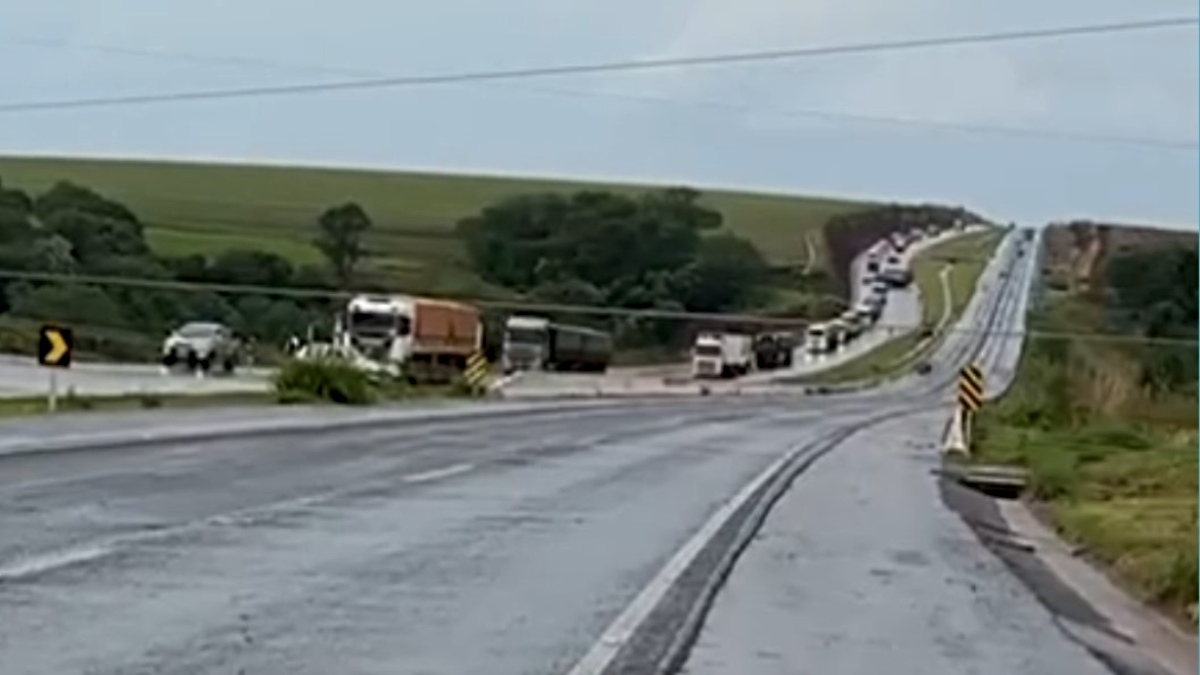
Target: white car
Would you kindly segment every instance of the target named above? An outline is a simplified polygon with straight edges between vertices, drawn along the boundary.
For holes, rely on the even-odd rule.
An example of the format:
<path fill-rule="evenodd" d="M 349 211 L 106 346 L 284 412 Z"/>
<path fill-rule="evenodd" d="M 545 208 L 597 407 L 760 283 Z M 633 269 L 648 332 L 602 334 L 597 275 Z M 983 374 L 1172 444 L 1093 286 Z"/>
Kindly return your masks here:
<path fill-rule="evenodd" d="M 240 351 L 240 342 L 228 327 L 218 323 L 204 322 L 190 322 L 171 332 L 164 342 L 162 353 L 162 364 L 168 368 L 183 364 L 190 371 L 200 370 L 206 372 L 218 365 L 226 373 L 232 372 L 238 366 Z"/>

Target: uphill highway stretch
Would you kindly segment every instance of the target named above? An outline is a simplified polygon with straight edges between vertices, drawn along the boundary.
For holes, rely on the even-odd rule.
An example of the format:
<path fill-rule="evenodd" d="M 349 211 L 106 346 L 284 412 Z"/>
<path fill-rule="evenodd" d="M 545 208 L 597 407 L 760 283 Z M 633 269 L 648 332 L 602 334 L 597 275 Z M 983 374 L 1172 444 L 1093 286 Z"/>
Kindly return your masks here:
<path fill-rule="evenodd" d="M 572 673 L 651 673 L 680 654 L 696 601 L 758 513 L 794 476 L 828 453 L 861 453 L 864 430 L 943 403 L 957 362 L 973 356 L 986 342 L 979 336 L 948 339 L 936 377 L 908 378 L 878 391 L 831 397 L 728 397 L 679 401 L 627 402 L 546 411 L 536 405 L 488 416 L 454 416 L 345 428 L 278 430 L 247 436 L 110 443 L 98 449 L 0 455 L 0 662 L 5 675 L 156 673 Z M 903 531 L 903 524 L 823 510 L 828 530 Z M 996 284 L 982 297 L 977 319 L 1013 310 L 1006 284 Z M 893 653 L 864 672 L 886 672 L 905 658 Z M 834 574 L 810 582 L 828 588 L 844 579 Z M 20 433 L 36 440 L 41 431 L 25 422 Z M 944 602 L 961 604 L 963 596 L 945 590 Z M 727 658 L 737 646 L 722 643 L 719 654 Z M 803 475 L 789 494 L 806 490 Z M 878 472 L 862 480 L 889 480 Z M 81 421 L 73 436 L 88 433 Z"/>

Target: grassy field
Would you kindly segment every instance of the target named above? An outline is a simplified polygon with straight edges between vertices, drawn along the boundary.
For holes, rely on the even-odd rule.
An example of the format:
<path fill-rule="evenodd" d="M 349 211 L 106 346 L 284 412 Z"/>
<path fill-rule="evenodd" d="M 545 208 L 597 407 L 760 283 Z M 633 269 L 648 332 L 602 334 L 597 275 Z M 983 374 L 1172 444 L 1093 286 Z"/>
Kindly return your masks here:
<path fill-rule="evenodd" d="M 275 251 L 299 263 L 317 262 L 318 255 L 311 245 L 316 217 L 328 206 L 353 199 L 364 206 L 376 222 L 370 242 L 369 271 L 386 283 L 420 292 L 455 294 L 496 293 L 471 272 L 453 228 L 458 220 L 503 197 L 521 193 L 550 191 L 561 192 L 589 188 L 633 193 L 647 188 L 630 185 L 607 185 L 510 178 L 373 171 L 189 163 L 0 157 L 0 179 L 8 185 L 37 192 L 64 178 L 86 185 L 129 205 L 148 225 L 148 236 L 156 250 L 164 254 L 209 253 L 249 246 Z M 814 245 L 819 261 L 824 261 L 823 237 L 813 236 L 830 216 L 866 205 L 854 202 L 786 196 L 714 191 L 706 193 L 706 202 L 723 213 L 730 230 L 752 241 L 774 264 L 805 264 Z"/>
<path fill-rule="evenodd" d="M 951 294 L 947 326 L 952 326 L 968 305 L 981 275 L 991 254 L 1003 236 L 1003 231 L 991 229 L 984 232 L 967 235 L 933 246 L 917 255 L 912 263 L 914 282 L 920 292 L 923 325 L 934 329 L 947 313 L 946 300 L 940 273 L 947 265 L 951 266 L 947 279 Z M 806 381 L 822 384 L 831 384 L 898 375 L 912 367 L 939 345 L 944 334 L 936 334 L 932 339 L 922 336 L 922 330 L 913 330 L 894 338 L 865 354 L 814 376 Z"/>
<path fill-rule="evenodd" d="M 1030 471 L 1032 506 L 1065 538 L 1083 547 L 1085 554 L 1106 566 L 1118 580 L 1144 599 L 1168 609 L 1174 616 L 1195 618 L 1197 590 L 1197 408 L 1195 396 L 1176 395 L 1152 398 L 1129 384 L 1128 361 L 1112 344 L 1070 341 L 1067 356 L 1050 350 L 1045 341 L 1029 340 L 1014 387 L 996 404 L 984 409 L 979 420 L 975 462 L 1023 465 Z M 1043 330 L 1081 330 L 1093 313 L 1085 303 L 1059 298 L 1051 307 Z"/>

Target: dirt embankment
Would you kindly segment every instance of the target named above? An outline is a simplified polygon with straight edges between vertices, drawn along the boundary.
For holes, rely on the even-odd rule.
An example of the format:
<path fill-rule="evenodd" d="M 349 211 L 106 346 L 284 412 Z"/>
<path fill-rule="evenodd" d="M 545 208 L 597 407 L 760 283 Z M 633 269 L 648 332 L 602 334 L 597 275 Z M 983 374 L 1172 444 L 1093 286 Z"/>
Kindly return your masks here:
<path fill-rule="evenodd" d="M 1087 296 L 1102 291 L 1106 262 L 1113 256 L 1139 250 L 1176 246 L 1197 247 L 1197 235 L 1193 232 L 1161 229 L 1149 227 L 1119 225 L 1089 221 L 1072 221 L 1050 224 L 1044 235 L 1045 254 L 1042 271 L 1050 288 Z"/>

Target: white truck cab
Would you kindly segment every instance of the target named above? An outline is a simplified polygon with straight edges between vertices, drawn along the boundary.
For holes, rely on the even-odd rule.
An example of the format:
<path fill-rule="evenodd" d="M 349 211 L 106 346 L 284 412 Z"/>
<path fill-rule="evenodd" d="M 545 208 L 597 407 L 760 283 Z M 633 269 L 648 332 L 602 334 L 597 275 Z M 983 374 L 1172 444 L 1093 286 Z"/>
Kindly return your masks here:
<path fill-rule="evenodd" d="M 503 371 L 507 374 L 519 370 L 538 370 L 544 368 L 547 360 L 549 348 L 549 320 L 541 317 L 511 316 L 506 321 L 503 341 L 502 360 Z"/>
<path fill-rule="evenodd" d="M 346 307 L 344 315 L 339 318 L 339 329 L 335 331 L 335 341 L 344 347 L 349 347 L 373 360 L 386 363 L 401 364 L 409 361 L 413 348 L 414 299 L 407 296 L 384 296 L 360 295 L 351 298 Z"/>
<path fill-rule="evenodd" d="M 701 333 L 697 337 L 693 347 L 692 369 L 693 375 L 696 379 L 734 377 L 750 372 L 753 360 L 753 341 L 751 336 L 728 333 Z"/>
<path fill-rule="evenodd" d="M 805 351 L 810 354 L 822 354 L 828 352 L 828 326 L 823 323 L 817 323 L 809 326 L 806 332 L 805 339 Z"/>

